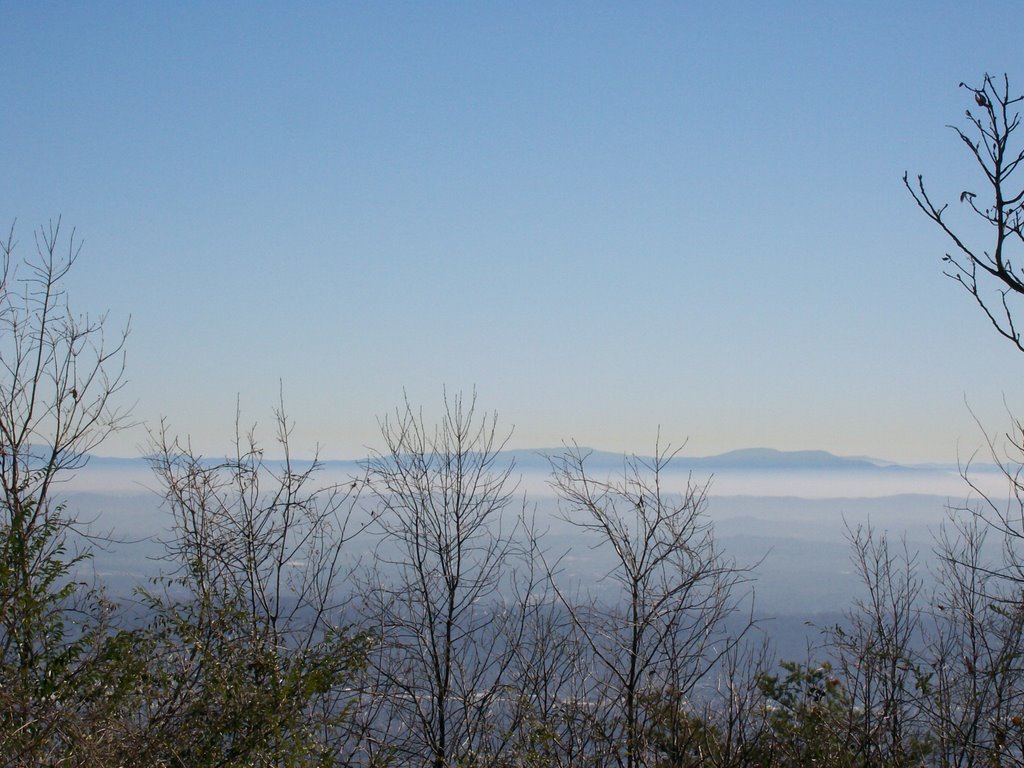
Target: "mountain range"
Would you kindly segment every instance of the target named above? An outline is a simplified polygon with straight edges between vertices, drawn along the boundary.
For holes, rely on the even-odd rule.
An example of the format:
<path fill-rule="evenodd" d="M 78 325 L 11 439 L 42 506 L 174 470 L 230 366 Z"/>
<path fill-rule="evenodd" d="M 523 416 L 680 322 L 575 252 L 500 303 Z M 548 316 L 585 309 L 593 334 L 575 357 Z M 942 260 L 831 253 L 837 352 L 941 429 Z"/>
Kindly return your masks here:
<path fill-rule="evenodd" d="M 710 456 L 689 456 L 677 455 L 669 464 L 673 471 L 699 470 L 703 472 L 730 471 L 756 472 L 793 471 L 867 472 L 898 473 L 930 471 L 957 471 L 956 464 L 904 464 L 863 456 L 841 456 L 822 450 L 805 450 L 789 451 L 761 447 L 734 450 Z M 543 449 L 517 449 L 503 451 L 501 455 L 522 471 L 549 471 L 551 458 L 565 453 L 567 448 L 547 448 Z M 616 470 L 622 467 L 625 455 L 617 452 L 597 450 L 582 447 L 577 449 L 586 456 L 587 467 L 597 470 Z M 129 458 L 89 456 L 89 467 L 113 470 L 147 467 L 148 459 L 144 457 Z M 321 459 L 321 466 L 329 469 L 358 471 L 365 459 Z M 292 460 L 297 469 L 309 467 L 311 461 L 306 460 Z M 972 465 L 975 470 L 984 471 L 995 469 L 990 465 L 980 464 Z M 652 457 L 638 456 L 641 461 L 651 463 Z M 221 460 L 211 455 L 209 459 L 211 464 Z M 268 460 L 269 465 L 275 464 L 275 460 Z"/>

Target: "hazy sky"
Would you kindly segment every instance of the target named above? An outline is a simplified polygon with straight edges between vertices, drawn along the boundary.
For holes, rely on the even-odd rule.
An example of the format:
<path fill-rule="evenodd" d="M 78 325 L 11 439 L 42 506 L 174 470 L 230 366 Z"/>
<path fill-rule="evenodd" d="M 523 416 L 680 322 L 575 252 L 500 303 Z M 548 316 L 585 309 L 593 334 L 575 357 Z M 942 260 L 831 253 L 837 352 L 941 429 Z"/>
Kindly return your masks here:
<path fill-rule="evenodd" d="M 58 214 L 85 239 L 83 257 L 69 289 L 79 310 L 109 310 L 112 324 L 131 320 L 127 395 L 139 420 L 153 425 L 162 417 L 204 451 L 224 451 L 239 399 L 245 421 L 266 421 L 282 381 L 301 453 L 319 442 L 328 456 L 351 457 L 378 443 L 376 419 L 408 396 L 435 414 L 443 388 L 478 391 L 481 405 L 498 411 L 518 447 L 551 446 L 568 439 L 606 449 L 647 451 L 657 428 L 695 455 L 757 445 L 913 460 L 953 460 L 981 442 L 965 401 L 991 431 L 1008 426 L 1003 399 L 1024 416 L 1023 360 L 940 270 L 944 244 L 901 186 L 902 171 L 923 172 L 938 198 L 953 200 L 978 180 L 947 124 L 958 121 L 971 96 L 956 85 L 1006 71 L 1024 91 L 1018 3 L 803 3 L 26 3 L 0 2 L 3 53 L 0 65 L 0 219 L 29 250 L 34 227 Z M 107 443 L 103 454 L 133 454 L 146 438 L 140 428 Z"/>

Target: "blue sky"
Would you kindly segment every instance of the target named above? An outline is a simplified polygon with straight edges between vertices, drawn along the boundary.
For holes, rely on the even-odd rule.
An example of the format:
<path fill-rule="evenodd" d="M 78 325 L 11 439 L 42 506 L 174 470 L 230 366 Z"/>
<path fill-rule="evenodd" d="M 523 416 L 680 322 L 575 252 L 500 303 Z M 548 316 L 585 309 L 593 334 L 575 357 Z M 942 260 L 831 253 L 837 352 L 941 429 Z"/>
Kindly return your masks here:
<path fill-rule="evenodd" d="M 83 258 L 70 286 L 75 307 L 131 322 L 128 396 L 141 423 L 167 422 L 205 452 L 224 451 L 239 400 L 245 421 L 266 422 L 282 383 L 299 450 L 350 458 L 377 444 L 377 420 L 407 395 L 435 414 L 443 390 L 477 390 L 481 406 L 498 411 L 518 447 L 550 446 L 569 440 L 613 450 L 647 451 L 658 429 L 696 455 L 755 445 L 943 462 L 968 455 L 982 439 L 967 405 L 989 431 L 1009 426 L 1004 401 L 1021 414 L 1023 361 L 940 271 L 944 244 L 901 187 L 902 171 L 923 172 L 937 196 L 952 200 L 977 179 L 948 127 L 968 103 L 957 83 L 1004 71 L 1024 87 L 1018 5 L 1010 3 L 566 3 L 82 4 L 5 2 L 0 7 L 3 35 L 0 218 L 29 247 L 32 228 L 58 214 L 84 238 Z M 132 455 L 147 439 L 142 428 L 115 437 L 102 452 Z"/>

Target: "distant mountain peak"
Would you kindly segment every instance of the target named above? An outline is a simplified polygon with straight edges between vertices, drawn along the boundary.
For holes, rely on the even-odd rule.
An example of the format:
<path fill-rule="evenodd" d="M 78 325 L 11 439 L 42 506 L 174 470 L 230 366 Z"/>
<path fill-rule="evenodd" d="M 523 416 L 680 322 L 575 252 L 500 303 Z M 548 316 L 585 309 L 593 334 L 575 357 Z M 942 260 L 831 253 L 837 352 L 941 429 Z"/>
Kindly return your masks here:
<path fill-rule="evenodd" d="M 691 456 L 679 455 L 670 464 L 676 470 L 724 471 L 825 471 L 874 471 L 903 468 L 896 464 L 867 457 L 844 457 L 822 450 L 785 450 L 763 447 L 753 447 L 734 450 L 712 456 Z M 534 450 L 515 450 L 509 452 L 521 468 L 547 466 L 549 458 L 564 453 L 565 449 L 538 449 Z M 617 466 L 621 467 L 625 454 L 593 449 L 581 446 L 577 448 L 590 466 L 613 469 Z M 649 461 L 651 457 L 637 457 Z"/>
<path fill-rule="evenodd" d="M 839 456 L 823 450 L 801 450 L 789 451 L 760 447 L 754 448 L 738 449 L 714 456 L 697 458 L 679 458 L 682 464 L 690 463 L 699 466 L 745 469 L 818 469 L 873 470 L 883 468 L 883 463 L 872 459 L 845 457 Z"/>

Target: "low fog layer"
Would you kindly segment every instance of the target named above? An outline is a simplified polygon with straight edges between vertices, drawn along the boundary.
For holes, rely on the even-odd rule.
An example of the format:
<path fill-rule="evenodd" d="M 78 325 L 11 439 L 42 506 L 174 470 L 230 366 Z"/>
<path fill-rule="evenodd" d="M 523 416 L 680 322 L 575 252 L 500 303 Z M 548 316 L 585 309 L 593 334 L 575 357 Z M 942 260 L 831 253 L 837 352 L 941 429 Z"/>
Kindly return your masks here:
<path fill-rule="evenodd" d="M 867 524 L 896 538 L 904 537 L 909 551 L 916 556 L 927 582 L 935 535 L 952 510 L 960 509 L 977 497 L 954 467 L 907 468 L 890 466 L 816 469 L 788 466 L 778 469 L 712 468 L 688 469 L 684 460 L 662 477 L 666 491 L 683 490 L 687 483 L 708 483 L 707 514 L 722 552 L 741 566 L 752 566 L 748 588 L 755 596 L 755 610 L 783 654 L 794 655 L 817 636 L 818 628 L 835 622 L 860 594 L 861 586 L 851 566 L 847 530 Z M 166 536 L 170 521 L 160 505 L 157 483 L 143 460 L 100 460 L 91 462 L 63 486 L 71 509 L 97 532 L 113 534 L 114 542 L 96 552 L 87 569 L 113 593 L 126 594 L 161 571 L 161 539 Z M 559 561 L 560 579 L 586 585 L 597 596 L 610 587 L 603 582 L 610 561 L 600 548 L 593 548 L 565 518 L 567 512 L 549 488 L 541 455 L 517 456 L 523 504 L 545 535 L 548 556 Z M 320 475 L 321 483 L 351 483 L 360 471 L 357 462 L 328 462 Z M 996 498 L 1005 493 L 1005 480 L 991 467 L 979 467 L 969 476 L 977 486 Z M 621 459 L 608 454 L 595 454 L 596 473 L 621 471 Z M 359 555 L 366 547 L 351 546 L 349 556 L 351 567 L 359 567 Z M 371 503 L 365 496 L 356 515 L 369 515 Z"/>

